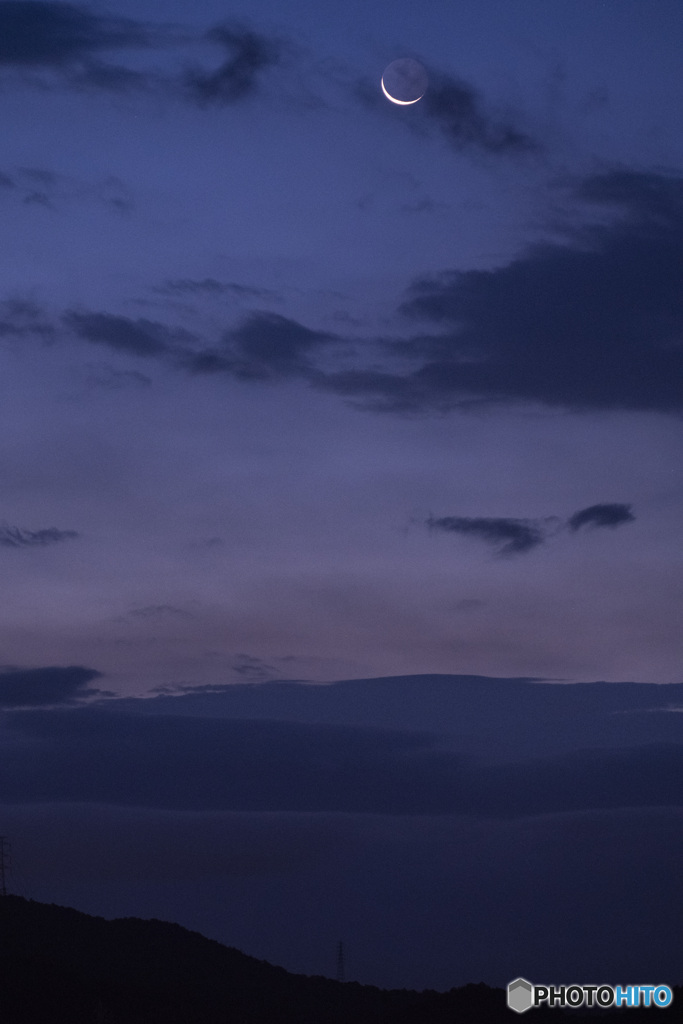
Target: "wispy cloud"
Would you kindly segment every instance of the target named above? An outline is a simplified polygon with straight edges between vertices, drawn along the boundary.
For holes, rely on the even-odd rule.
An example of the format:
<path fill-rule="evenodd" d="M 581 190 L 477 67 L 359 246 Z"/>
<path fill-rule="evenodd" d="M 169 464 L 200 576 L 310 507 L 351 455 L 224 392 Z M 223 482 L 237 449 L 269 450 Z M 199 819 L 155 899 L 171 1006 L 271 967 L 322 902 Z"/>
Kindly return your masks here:
<path fill-rule="evenodd" d="M 239 653 L 234 656 L 231 666 L 232 671 L 240 677 L 250 682 L 261 682 L 278 676 L 278 670 L 272 665 L 260 658 L 243 653 Z"/>
<path fill-rule="evenodd" d="M 105 365 L 89 365 L 86 377 L 87 384 L 93 387 L 100 388 L 110 391 L 118 391 L 130 388 L 147 388 L 151 386 L 152 382 L 151 378 L 137 371 L 124 370 L 115 370 L 112 366 Z"/>
<path fill-rule="evenodd" d="M 71 176 L 55 173 L 47 168 L 33 167 L 17 167 L 0 174 L 0 185 L 9 190 L 6 194 L 6 199 L 25 204 L 39 204 L 51 210 L 76 202 L 83 202 L 95 204 L 119 215 L 129 214 L 134 208 L 132 191 L 121 178 L 111 175 L 98 181 L 83 181 Z"/>
<path fill-rule="evenodd" d="M 447 516 L 439 518 L 430 517 L 427 521 L 428 528 L 450 533 L 456 533 L 477 538 L 497 548 L 500 554 L 515 554 L 529 551 L 543 542 L 544 534 L 538 523 L 532 520 L 509 518 L 459 517 Z"/>
<path fill-rule="evenodd" d="M 226 294 L 243 298 L 259 299 L 278 298 L 277 294 L 270 289 L 251 286 L 233 282 L 222 282 L 213 278 L 195 279 L 183 279 L 169 279 L 161 286 L 153 289 L 157 292 L 168 295 L 183 294 L 190 294 L 211 296 Z"/>
<path fill-rule="evenodd" d="M 47 312 L 35 302 L 30 299 L 18 297 L 12 297 L 0 303 L 0 337 L 25 336 L 34 335 L 44 338 L 52 337 L 55 333 L 55 326 L 50 322 Z"/>
<path fill-rule="evenodd" d="M 120 52 L 133 49 L 152 49 L 197 43 L 194 34 L 171 26 L 96 14 L 85 5 L 39 0 L 1 0 L 0 5 L 0 70 L 51 74 L 70 87 L 119 93 L 153 91 L 200 104 L 230 104 L 243 99 L 257 90 L 260 72 L 279 62 L 279 44 L 264 35 L 240 25 L 217 25 L 204 34 L 204 40 L 217 45 L 226 55 L 218 67 L 209 71 L 199 67 L 162 74 L 152 67 L 140 70 L 120 62 Z M 116 53 L 116 63 L 101 57 Z"/>
<path fill-rule="evenodd" d="M 184 609 L 175 606 L 164 604 L 158 604 L 154 605 L 149 605 L 135 608 L 130 611 L 130 615 L 142 618 L 146 618 L 170 615 L 171 616 L 188 616 L 191 614 Z"/>
<path fill-rule="evenodd" d="M 472 537 L 482 541 L 494 548 L 499 555 L 511 555 L 527 553 L 545 542 L 549 536 L 556 534 L 564 527 L 574 533 L 583 527 L 612 528 L 634 521 L 636 517 L 631 513 L 631 505 L 616 503 L 601 503 L 577 511 L 565 521 L 553 516 L 542 519 L 524 519 L 508 517 L 470 517 L 458 516 L 428 517 L 425 523 L 429 529 Z"/>
<path fill-rule="evenodd" d="M 474 155 L 496 157 L 509 157 L 540 153 L 544 147 L 518 124 L 519 116 L 512 112 L 498 113 L 489 107 L 481 93 L 472 83 L 435 69 L 429 69 L 429 85 L 417 109 L 397 108 L 387 103 L 380 93 L 376 83 L 364 80 L 355 84 L 355 96 L 367 107 L 384 110 L 388 116 L 401 119 L 412 130 L 424 133 L 425 129 L 439 132 L 455 150 Z"/>
<path fill-rule="evenodd" d="M 177 350 L 179 344 L 186 344 L 192 337 L 188 332 L 170 328 L 165 325 L 142 318 L 134 320 L 127 317 L 101 313 L 68 311 L 63 317 L 63 322 L 80 337 L 88 341 L 106 346 L 114 350 L 147 357 L 168 356 Z"/>
<path fill-rule="evenodd" d="M 216 70 L 210 72 L 194 69 L 186 73 L 184 85 L 189 96 L 200 104 L 230 104 L 243 99 L 257 91 L 261 72 L 279 63 L 280 53 L 277 43 L 263 35 L 239 25 L 218 25 L 209 31 L 205 37 L 208 41 L 217 43 L 227 53 L 227 57 Z"/>
<path fill-rule="evenodd" d="M 65 540 L 77 538 L 79 534 L 72 530 L 60 530 L 54 527 L 33 531 L 10 526 L 3 523 L 0 527 L 0 546 L 14 548 L 43 547 L 59 543 Z"/>
<path fill-rule="evenodd" d="M 472 147 L 491 154 L 533 153 L 539 150 L 540 146 L 532 137 L 514 124 L 512 117 L 503 118 L 487 112 L 480 95 L 470 83 L 444 75 L 432 75 L 429 87 L 422 101 L 428 118 L 436 124 L 447 139 L 455 148 L 462 149 Z"/>
<path fill-rule="evenodd" d="M 595 504 L 573 514 L 568 521 L 569 528 L 573 531 L 586 527 L 604 527 L 613 528 L 634 521 L 635 517 L 631 511 L 631 506 L 627 504 L 611 503 L 613 504 Z"/>
<path fill-rule="evenodd" d="M 80 338 L 122 353 L 145 358 L 154 358 L 194 374 L 223 374 L 246 381 L 261 381 L 300 377 L 311 379 L 317 374 L 313 356 L 322 348 L 340 340 L 330 333 L 311 329 L 296 321 L 274 313 L 263 311 L 251 313 L 233 328 L 224 333 L 219 344 L 214 347 L 202 346 L 195 335 L 186 330 L 143 318 L 134 320 L 129 317 L 100 312 L 70 310 L 62 315 L 62 323 Z"/>

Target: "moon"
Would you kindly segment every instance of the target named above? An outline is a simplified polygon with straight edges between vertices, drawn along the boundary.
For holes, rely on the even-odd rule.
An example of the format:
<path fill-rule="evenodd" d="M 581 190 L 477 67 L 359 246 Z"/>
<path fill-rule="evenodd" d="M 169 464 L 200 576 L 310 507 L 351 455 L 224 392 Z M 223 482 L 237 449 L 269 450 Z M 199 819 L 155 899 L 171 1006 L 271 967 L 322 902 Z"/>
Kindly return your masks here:
<path fill-rule="evenodd" d="M 400 105 L 411 105 L 418 102 L 427 90 L 428 80 L 424 67 L 417 61 L 409 57 L 397 59 L 388 65 L 381 78 L 381 88 L 387 99 L 393 103 Z"/>

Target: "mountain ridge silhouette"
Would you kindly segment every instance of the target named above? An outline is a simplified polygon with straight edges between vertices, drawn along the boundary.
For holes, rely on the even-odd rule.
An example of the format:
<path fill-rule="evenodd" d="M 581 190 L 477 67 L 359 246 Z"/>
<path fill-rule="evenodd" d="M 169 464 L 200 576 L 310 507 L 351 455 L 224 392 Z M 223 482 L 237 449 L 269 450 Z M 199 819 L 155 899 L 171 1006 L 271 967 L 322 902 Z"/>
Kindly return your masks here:
<path fill-rule="evenodd" d="M 170 922 L 132 918 L 108 920 L 68 908 L 9 895 L 0 898 L 0 1021 L 4 1024 L 348 1024 L 494 1024 L 515 1019 L 505 1003 L 505 991 L 479 983 L 444 992 L 379 989 L 373 986 L 294 974 Z M 567 1016 L 560 1010 L 534 1009 L 532 1024 L 554 1020 L 558 1024 Z M 683 1020 L 683 990 L 678 990 L 671 1008 L 656 1013 Z M 625 1012 L 634 1023 L 648 1010 L 608 1011 L 611 1019 Z M 571 1011 L 573 1021 L 596 1016 Z"/>

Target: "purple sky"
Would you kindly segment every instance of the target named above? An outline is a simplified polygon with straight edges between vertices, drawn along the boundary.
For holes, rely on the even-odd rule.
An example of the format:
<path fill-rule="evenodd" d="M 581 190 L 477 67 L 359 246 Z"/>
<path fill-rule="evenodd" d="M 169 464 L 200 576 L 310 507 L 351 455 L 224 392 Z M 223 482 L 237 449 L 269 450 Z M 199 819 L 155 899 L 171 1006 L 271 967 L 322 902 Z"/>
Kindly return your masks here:
<path fill-rule="evenodd" d="M 460 0 L 291 3 L 169 0 L 162 8 L 148 0 L 89 4 L 0 2 L 0 213 L 3 243 L 0 299 L 2 662 L 10 707 L 22 706 L 15 687 L 27 686 L 26 706 L 68 702 L 87 684 L 123 698 L 233 683 L 293 679 L 312 683 L 429 673 L 586 682 L 681 683 L 683 278 L 683 13 L 677 0 Z M 209 896 L 151 897 L 152 885 L 123 906 L 100 879 L 89 894 L 60 890 L 85 908 L 184 917 Z M 60 800 L 126 803 L 125 796 L 54 794 L 35 819 L 22 789 L 4 831 L 57 843 Z M 399 109 L 380 94 L 381 71 L 400 55 L 421 60 L 431 83 L 420 103 Z M 266 924 L 236 936 L 198 912 L 191 924 L 298 971 L 326 967 L 265 938 Z M 424 943 L 412 978 L 404 947 L 395 972 L 369 950 L 362 980 L 448 987 L 448 963 L 432 978 Z M 469 828 L 449 816 L 436 818 L 410 840 L 414 864 L 439 856 L 439 830 Z M 357 856 L 367 827 L 398 855 L 397 825 L 346 825 Z M 482 953 L 453 981 L 506 980 Z M 492 856 L 501 843 L 496 823 L 481 841 Z M 309 808 L 319 829 L 338 808 Z M 64 666 L 81 666 L 86 674 L 59 683 Z M 632 743 L 665 742 L 646 731 Z"/>

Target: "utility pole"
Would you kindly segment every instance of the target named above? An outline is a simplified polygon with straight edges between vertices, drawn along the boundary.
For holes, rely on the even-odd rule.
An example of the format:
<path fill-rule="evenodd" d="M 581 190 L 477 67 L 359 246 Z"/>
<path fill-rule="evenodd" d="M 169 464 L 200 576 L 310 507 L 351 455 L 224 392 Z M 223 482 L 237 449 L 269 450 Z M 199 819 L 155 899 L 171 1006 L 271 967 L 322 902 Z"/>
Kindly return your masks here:
<path fill-rule="evenodd" d="M 0 896 L 7 896 L 6 879 L 6 871 L 10 866 L 10 843 L 6 836 L 0 836 Z"/>
<path fill-rule="evenodd" d="M 345 959 L 344 955 L 343 942 L 340 940 L 338 944 L 337 955 L 337 971 L 336 980 L 339 982 L 345 982 Z"/>

